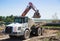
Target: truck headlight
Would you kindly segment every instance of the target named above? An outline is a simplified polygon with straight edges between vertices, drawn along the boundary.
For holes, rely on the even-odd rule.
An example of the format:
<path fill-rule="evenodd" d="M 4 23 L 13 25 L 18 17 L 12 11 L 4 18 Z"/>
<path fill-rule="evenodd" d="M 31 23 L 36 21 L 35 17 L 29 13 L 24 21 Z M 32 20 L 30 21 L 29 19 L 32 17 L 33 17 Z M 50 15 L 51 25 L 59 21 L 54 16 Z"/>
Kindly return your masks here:
<path fill-rule="evenodd" d="M 18 30 L 21 30 L 21 27 L 18 27 Z"/>

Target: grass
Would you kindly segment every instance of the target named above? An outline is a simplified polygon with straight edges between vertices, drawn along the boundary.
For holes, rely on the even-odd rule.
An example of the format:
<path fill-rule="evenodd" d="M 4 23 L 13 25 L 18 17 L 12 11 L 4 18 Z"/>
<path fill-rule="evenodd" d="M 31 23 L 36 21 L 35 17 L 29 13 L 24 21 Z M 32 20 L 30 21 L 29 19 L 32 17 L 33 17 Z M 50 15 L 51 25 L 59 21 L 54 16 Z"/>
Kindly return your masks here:
<path fill-rule="evenodd" d="M 43 28 L 60 28 L 60 26 L 40 26 Z"/>
<path fill-rule="evenodd" d="M 47 38 L 45 38 L 41 41 L 49 41 L 49 39 Z"/>

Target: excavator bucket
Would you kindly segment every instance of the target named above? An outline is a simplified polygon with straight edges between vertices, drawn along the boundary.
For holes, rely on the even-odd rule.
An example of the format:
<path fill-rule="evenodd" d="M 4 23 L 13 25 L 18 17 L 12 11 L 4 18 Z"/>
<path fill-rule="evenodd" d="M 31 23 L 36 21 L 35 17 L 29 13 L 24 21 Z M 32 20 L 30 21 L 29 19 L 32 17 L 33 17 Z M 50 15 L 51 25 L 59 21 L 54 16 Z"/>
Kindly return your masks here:
<path fill-rule="evenodd" d="M 41 16 L 38 10 L 34 13 L 33 18 L 40 18 Z"/>

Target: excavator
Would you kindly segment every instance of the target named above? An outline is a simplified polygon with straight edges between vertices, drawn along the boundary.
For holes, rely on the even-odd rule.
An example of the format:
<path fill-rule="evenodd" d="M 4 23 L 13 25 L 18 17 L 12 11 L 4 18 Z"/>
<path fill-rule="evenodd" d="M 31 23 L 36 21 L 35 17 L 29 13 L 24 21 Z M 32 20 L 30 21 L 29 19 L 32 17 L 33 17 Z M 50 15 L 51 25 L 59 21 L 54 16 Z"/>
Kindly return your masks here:
<path fill-rule="evenodd" d="M 33 18 L 40 18 L 41 17 L 39 13 L 39 10 L 30 2 L 29 1 L 29 6 L 27 6 L 27 7 L 24 12 L 23 12 L 21 16 L 25 16 L 29 11 L 31 9 L 33 9 L 35 12 L 33 16 Z"/>
<path fill-rule="evenodd" d="M 25 39 L 29 38 L 30 36 L 30 34 L 37 35 L 41 35 L 42 33 L 42 29 L 41 29 L 39 24 L 36 23 L 31 19 L 25 16 L 29 11 L 31 9 L 33 9 L 35 12 L 33 16 L 33 18 L 40 18 L 41 17 L 38 9 L 36 9 L 34 5 L 30 2 L 29 3 L 29 4 L 25 10 L 22 14 L 21 16 L 15 16 L 14 21 L 15 22 L 8 25 L 6 25 L 5 32 L 7 35 L 8 33 L 10 37 L 12 37 L 17 36 L 17 37 L 21 36 Z"/>

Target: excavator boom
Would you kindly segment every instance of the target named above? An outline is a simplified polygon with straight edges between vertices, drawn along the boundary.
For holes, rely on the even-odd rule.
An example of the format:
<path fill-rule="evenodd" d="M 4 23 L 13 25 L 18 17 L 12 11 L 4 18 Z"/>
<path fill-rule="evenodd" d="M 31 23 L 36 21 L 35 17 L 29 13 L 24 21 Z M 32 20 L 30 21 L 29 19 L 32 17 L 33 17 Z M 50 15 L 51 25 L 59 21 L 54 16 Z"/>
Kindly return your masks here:
<path fill-rule="evenodd" d="M 33 9 L 35 12 L 33 16 L 33 18 L 40 18 L 41 17 L 39 12 L 34 6 L 31 2 L 29 2 L 29 6 L 27 6 L 27 7 L 24 12 L 23 12 L 21 16 L 25 16 L 29 11 L 31 9 Z"/>
<path fill-rule="evenodd" d="M 29 11 L 31 8 L 31 6 L 30 6 L 26 8 L 24 12 L 23 12 L 21 16 L 25 16 Z"/>

